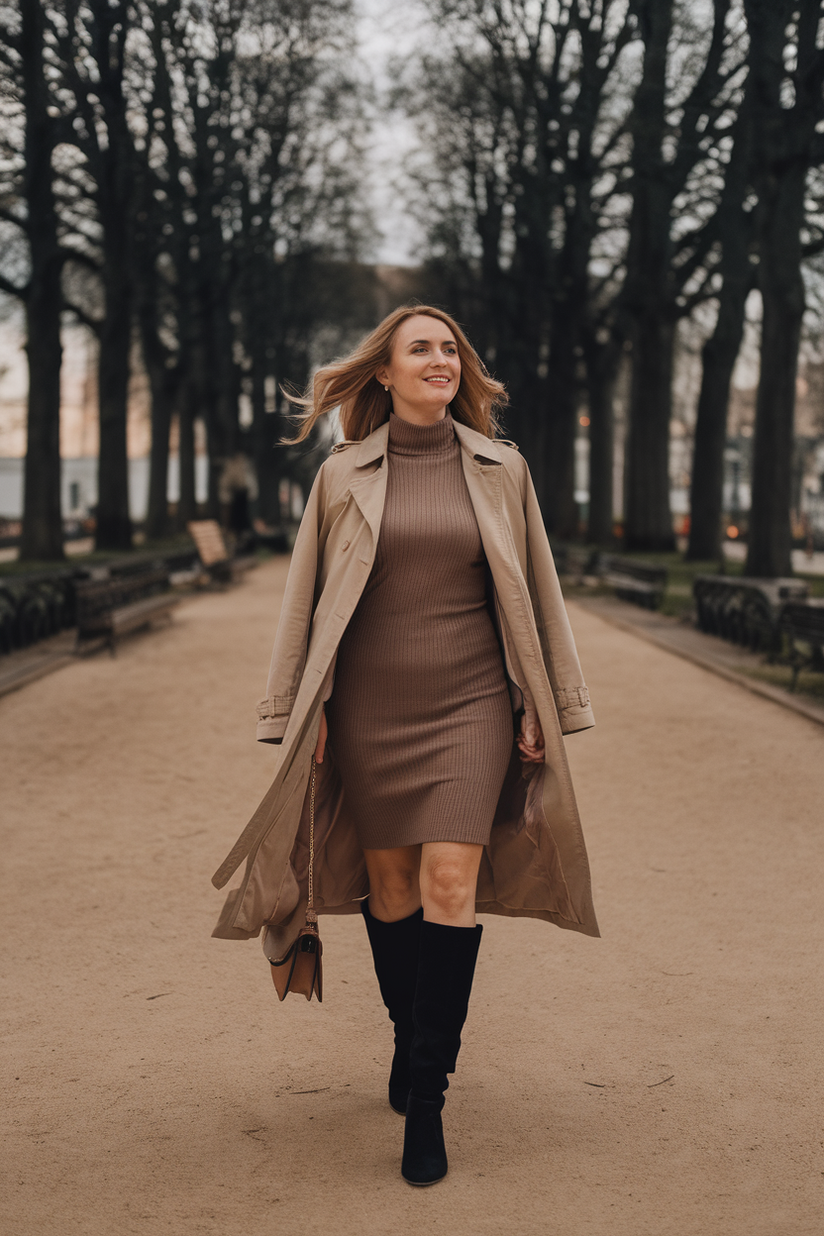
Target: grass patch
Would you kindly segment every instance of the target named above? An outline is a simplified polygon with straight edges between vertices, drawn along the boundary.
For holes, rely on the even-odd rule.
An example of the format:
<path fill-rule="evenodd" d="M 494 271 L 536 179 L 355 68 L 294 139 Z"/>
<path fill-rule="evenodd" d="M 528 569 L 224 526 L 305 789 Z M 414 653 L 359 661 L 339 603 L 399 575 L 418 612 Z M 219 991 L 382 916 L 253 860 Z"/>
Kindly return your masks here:
<path fill-rule="evenodd" d="M 797 577 L 806 581 L 810 587 L 810 597 L 818 599 L 824 598 L 824 576 L 818 575 L 806 574 L 802 572 L 797 572 Z"/>
<path fill-rule="evenodd" d="M 696 576 L 724 574 L 728 576 L 741 576 L 743 572 L 743 563 L 725 561 L 686 561 L 679 552 L 651 553 L 637 551 L 621 555 L 667 568 L 667 585 L 659 610 L 661 614 L 681 619 L 689 617 L 694 611 L 693 585 Z"/>
<path fill-rule="evenodd" d="M 778 664 L 766 664 L 752 669 L 743 669 L 739 671 L 752 678 L 789 691 L 792 680 L 792 672 L 790 666 Z M 798 676 L 797 685 L 794 694 L 807 697 L 819 703 L 824 703 L 824 674 L 811 671 L 802 670 Z"/>
<path fill-rule="evenodd" d="M 717 560 L 698 562 L 686 562 L 679 552 L 614 551 L 623 557 L 667 568 L 667 585 L 658 613 L 680 619 L 687 619 L 693 612 L 693 584 L 696 576 L 707 574 L 725 574 L 729 576 L 742 576 L 744 564 L 725 561 L 720 564 Z M 564 580 L 564 595 L 613 595 L 613 589 L 607 585 L 599 588 L 570 586 L 569 581 Z"/>

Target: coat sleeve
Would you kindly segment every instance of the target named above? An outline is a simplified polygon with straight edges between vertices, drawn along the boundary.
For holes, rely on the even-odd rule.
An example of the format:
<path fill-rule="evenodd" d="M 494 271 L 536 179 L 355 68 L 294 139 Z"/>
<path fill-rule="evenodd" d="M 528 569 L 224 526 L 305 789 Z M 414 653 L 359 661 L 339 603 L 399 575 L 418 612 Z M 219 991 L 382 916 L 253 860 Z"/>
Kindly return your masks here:
<path fill-rule="evenodd" d="M 311 619 L 314 607 L 318 564 L 320 527 L 323 508 L 324 484 L 323 468 L 321 468 L 312 487 L 294 545 L 271 660 L 265 696 L 258 704 L 256 737 L 258 741 L 276 744 L 281 742 L 295 701 L 305 665 Z"/>
<path fill-rule="evenodd" d="M 595 723 L 574 640 L 539 504 L 528 468 L 526 474 L 525 512 L 527 525 L 528 585 L 545 664 L 554 695 L 562 732 L 566 734 L 593 727 Z"/>

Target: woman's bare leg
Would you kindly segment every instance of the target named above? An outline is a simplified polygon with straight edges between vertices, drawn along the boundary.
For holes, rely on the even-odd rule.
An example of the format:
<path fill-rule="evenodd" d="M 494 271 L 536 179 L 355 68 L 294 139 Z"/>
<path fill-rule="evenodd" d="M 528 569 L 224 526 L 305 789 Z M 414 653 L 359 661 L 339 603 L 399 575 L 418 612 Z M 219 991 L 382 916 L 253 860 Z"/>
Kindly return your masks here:
<path fill-rule="evenodd" d="M 420 890 L 425 920 L 447 926 L 474 927 L 477 881 L 483 846 L 456 842 L 432 842 L 422 844 L 420 866 Z"/>
<path fill-rule="evenodd" d="M 364 849 L 370 888 L 369 907 L 373 917 L 387 923 L 397 922 L 416 912 L 422 905 L 419 876 L 421 861 L 421 845 L 385 849 Z"/>

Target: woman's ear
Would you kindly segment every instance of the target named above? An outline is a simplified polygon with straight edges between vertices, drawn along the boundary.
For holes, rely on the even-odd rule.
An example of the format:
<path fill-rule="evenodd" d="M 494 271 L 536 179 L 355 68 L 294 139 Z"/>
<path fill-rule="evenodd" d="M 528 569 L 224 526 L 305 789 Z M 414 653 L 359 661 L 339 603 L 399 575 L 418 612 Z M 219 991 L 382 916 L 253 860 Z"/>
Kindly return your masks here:
<path fill-rule="evenodd" d="M 380 384 L 388 388 L 389 384 L 389 378 L 386 367 L 381 367 L 376 373 L 375 378 Z"/>

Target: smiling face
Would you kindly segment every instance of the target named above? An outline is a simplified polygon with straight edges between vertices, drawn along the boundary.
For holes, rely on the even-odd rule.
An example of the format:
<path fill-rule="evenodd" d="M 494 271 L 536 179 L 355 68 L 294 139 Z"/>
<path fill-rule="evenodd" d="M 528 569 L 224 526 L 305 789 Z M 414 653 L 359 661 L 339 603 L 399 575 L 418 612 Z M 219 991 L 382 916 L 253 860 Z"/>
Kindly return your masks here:
<path fill-rule="evenodd" d="M 460 384 L 461 366 L 457 342 L 448 326 L 436 318 L 417 313 L 401 323 L 395 335 L 390 363 L 376 372 L 376 380 L 390 389 L 395 413 L 404 419 L 420 424 L 428 424 L 444 418 L 447 404 L 455 397 Z"/>

